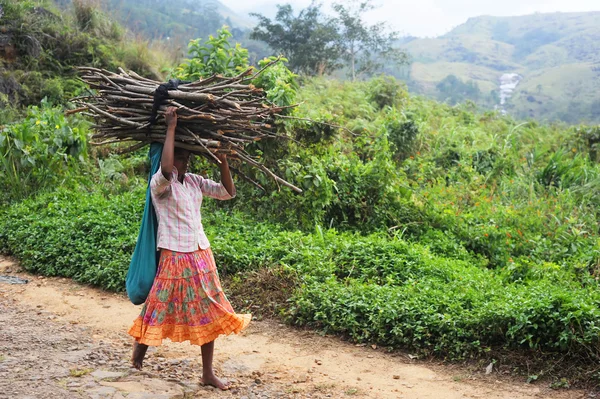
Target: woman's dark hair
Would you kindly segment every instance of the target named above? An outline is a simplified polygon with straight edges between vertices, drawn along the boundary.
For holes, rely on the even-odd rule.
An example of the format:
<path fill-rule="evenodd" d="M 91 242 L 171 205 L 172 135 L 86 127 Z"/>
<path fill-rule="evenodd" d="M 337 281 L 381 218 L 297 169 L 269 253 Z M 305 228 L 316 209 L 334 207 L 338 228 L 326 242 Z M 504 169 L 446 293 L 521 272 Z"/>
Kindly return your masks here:
<path fill-rule="evenodd" d="M 188 150 L 183 148 L 177 147 L 175 147 L 174 150 L 174 156 L 180 155 L 181 156 L 186 155 L 189 157 L 191 154 L 192 153 Z"/>

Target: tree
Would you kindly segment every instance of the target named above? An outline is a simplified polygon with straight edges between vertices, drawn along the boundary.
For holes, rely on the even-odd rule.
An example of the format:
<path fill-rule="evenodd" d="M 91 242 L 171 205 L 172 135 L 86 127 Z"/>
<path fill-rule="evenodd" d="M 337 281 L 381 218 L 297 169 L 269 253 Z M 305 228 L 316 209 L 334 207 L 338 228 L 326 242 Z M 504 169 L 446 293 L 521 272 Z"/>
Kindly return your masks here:
<path fill-rule="evenodd" d="M 455 105 L 468 99 L 475 101 L 479 100 L 481 92 L 476 82 L 472 81 L 464 82 L 454 75 L 449 75 L 438 83 L 436 87 L 439 93 L 438 97 L 440 101 L 445 101 L 451 105 Z"/>
<path fill-rule="evenodd" d="M 536 87 L 537 93 L 540 94 L 542 93 L 543 88 L 541 84 L 538 84 Z"/>
<path fill-rule="evenodd" d="M 277 5 L 278 11 L 274 21 L 255 13 L 251 14 L 259 19 L 259 23 L 251 33 L 250 38 L 265 42 L 273 49 L 279 52 L 289 59 L 289 68 L 297 72 L 312 75 L 327 73 L 339 68 L 340 50 L 338 44 L 338 36 L 336 26 L 334 21 L 325 17 L 322 13 L 320 3 L 315 2 L 295 16 L 291 5 Z"/>
<path fill-rule="evenodd" d="M 290 59 L 290 68 L 298 72 L 314 75 L 331 72 L 342 67 L 344 60 L 349 66 L 354 81 L 359 73 L 371 74 L 383 66 L 384 60 L 397 65 L 407 63 L 407 54 L 393 46 L 399 35 L 395 32 L 387 32 L 384 22 L 369 26 L 361 19 L 364 13 L 375 8 L 372 4 L 372 0 L 350 0 L 349 5 L 336 3 L 332 6 L 337 16 L 327 17 L 322 13 L 321 4 L 315 2 L 295 16 L 290 5 L 278 5 L 278 11 L 274 22 L 260 14 L 251 14 L 259 19 L 259 23 L 254 29 L 250 37 L 264 42 Z"/>
<path fill-rule="evenodd" d="M 352 80 L 356 79 L 357 73 L 372 73 L 383 66 L 382 61 L 390 61 L 399 65 L 407 63 L 408 57 L 406 53 L 394 47 L 394 42 L 398 40 L 399 36 L 398 32 L 387 32 L 384 22 L 369 26 L 362 20 L 362 16 L 367 12 L 375 8 L 371 0 L 350 0 L 347 5 L 340 3 L 333 3 L 333 9 L 337 14 L 336 23 L 338 27 L 340 46 L 342 53 L 342 58 L 349 64 Z"/>

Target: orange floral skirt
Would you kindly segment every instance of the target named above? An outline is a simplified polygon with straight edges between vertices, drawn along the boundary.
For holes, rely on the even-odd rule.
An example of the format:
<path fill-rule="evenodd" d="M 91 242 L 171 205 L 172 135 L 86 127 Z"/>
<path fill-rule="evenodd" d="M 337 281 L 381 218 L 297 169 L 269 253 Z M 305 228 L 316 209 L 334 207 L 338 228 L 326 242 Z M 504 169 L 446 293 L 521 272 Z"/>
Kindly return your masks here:
<path fill-rule="evenodd" d="M 139 343 L 151 346 L 161 345 L 163 339 L 168 338 L 174 342 L 190 341 L 193 345 L 203 345 L 212 341 L 221 335 L 237 334 L 247 327 L 251 319 L 251 314 L 236 314 L 221 287 L 212 251 L 208 249 L 185 253 L 162 249 L 156 277 L 151 290 L 139 316 L 128 331 Z"/>

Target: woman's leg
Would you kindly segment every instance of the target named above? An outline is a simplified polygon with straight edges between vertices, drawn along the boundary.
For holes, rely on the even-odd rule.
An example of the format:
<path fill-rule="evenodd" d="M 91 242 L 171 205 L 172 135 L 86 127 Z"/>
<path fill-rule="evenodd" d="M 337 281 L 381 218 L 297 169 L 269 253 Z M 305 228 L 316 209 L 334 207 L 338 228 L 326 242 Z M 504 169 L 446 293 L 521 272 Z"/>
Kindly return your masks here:
<path fill-rule="evenodd" d="M 202 359 L 203 371 L 203 377 L 202 379 L 204 384 L 213 386 L 222 390 L 227 390 L 229 384 L 225 383 L 215 376 L 213 368 L 214 340 L 212 342 L 205 344 L 201 346 Z"/>
<path fill-rule="evenodd" d="M 137 369 L 140 370 L 142 369 L 142 365 L 146 352 L 148 348 L 148 345 L 141 344 L 136 340 L 134 343 L 133 347 L 132 362 L 132 366 Z"/>

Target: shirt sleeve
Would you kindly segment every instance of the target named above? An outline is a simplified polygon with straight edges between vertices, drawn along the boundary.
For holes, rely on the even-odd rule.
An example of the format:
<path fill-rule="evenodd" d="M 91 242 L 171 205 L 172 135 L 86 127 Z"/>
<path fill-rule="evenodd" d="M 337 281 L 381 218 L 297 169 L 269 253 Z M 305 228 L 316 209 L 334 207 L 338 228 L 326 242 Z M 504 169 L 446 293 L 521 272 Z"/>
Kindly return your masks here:
<path fill-rule="evenodd" d="M 162 196 L 171 189 L 171 185 L 174 180 L 174 176 L 175 175 L 171 174 L 171 179 L 167 179 L 163 176 L 161 168 L 153 175 L 150 184 L 150 188 L 152 193 L 157 196 Z"/>
<path fill-rule="evenodd" d="M 201 176 L 197 175 L 195 176 L 198 180 L 198 183 L 203 195 L 208 197 L 213 198 L 220 200 L 228 200 L 234 198 L 236 194 L 235 192 L 231 196 L 222 183 L 214 181 L 210 179 L 204 178 Z"/>

